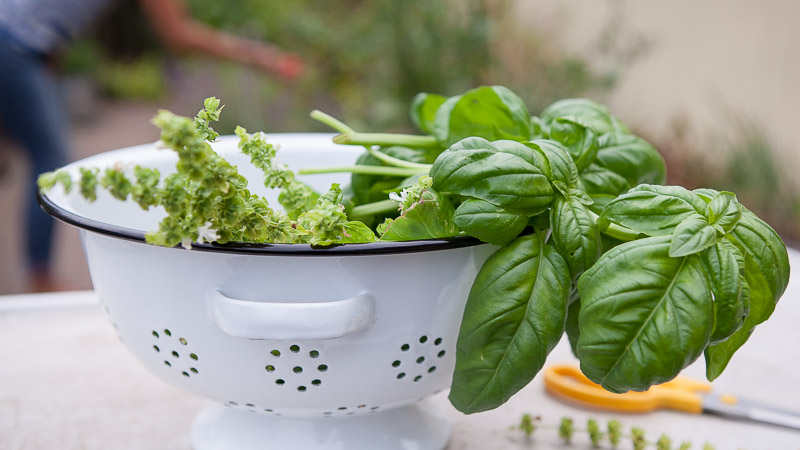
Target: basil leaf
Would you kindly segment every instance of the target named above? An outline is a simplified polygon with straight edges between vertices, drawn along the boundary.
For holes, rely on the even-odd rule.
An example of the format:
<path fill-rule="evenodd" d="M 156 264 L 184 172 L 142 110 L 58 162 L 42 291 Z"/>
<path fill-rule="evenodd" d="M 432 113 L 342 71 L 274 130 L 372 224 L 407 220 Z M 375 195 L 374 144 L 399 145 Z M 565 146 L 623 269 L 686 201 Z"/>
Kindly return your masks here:
<path fill-rule="evenodd" d="M 630 190 L 631 186 L 624 177 L 604 167 L 594 164 L 592 164 L 580 173 L 580 177 L 587 193 L 591 195 L 600 194 L 616 197 Z"/>
<path fill-rule="evenodd" d="M 749 254 L 745 254 L 745 264 L 744 277 L 749 295 L 749 312 L 740 329 L 723 342 L 710 346 L 705 350 L 706 374 L 708 380 L 712 381 L 718 377 L 726 367 L 734 353 L 746 342 L 756 326 L 769 318 L 775 308 L 774 295 L 767 280 L 763 275 L 754 257 Z"/>
<path fill-rule="evenodd" d="M 343 238 L 337 242 L 342 243 L 365 243 L 374 242 L 378 240 L 377 236 L 373 232 L 368 226 L 361 222 L 355 221 L 348 221 L 345 225 L 345 234 Z"/>
<path fill-rule="evenodd" d="M 626 179 L 631 187 L 641 184 L 654 184 L 659 185 L 664 183 L 666 178 L 666 169 L 664 160 L 660 153 L 644 140 L 636 136 L 625 133 L 605 133 L 596 139 L 598 151 L 595 163 L 600 166 L 608 169 Z"/>
<path fill-rule="evenodd" d="M 443 193 L 451 193 L 481 199 L 515 213 L 528 216 L 536 215 L 547 209 L 552 200 L 553 192 L 549 182 L 542 169 L 546 165 L 546 161 L 540 153 L 520 143 L 511 141 L 500 141 L 490 142 L 481 138 L 467 138 L 455 144 L 438 156 L 429 173 L 434 181 L 433 187 Z"/>
<path fill-rule="evenodd" d="M 544 243 L 540 235 L 527 235 L 516 239 L 490 256 L 478 273 L 467 300 L 457 345 L 456 364 L 449 401 L 461 412 L 472 413 L 492 409 L 502 404 L 529 382 L 541 368 L 548 354 L 558 342 L 564 331 L 570 283 L 567 264 L 552 246 Z"/>
<path fill-rule="evenodd" d="M 730 192 L 721 192 L 714 196 L 712 200 L 707 207 L 707 213 L 710 224 L 721 229 L 725 233 L 730 232 L 738 223 L 742 215 L 742 208 L 734 194 Z"/>
<path fill-rule="evenodd" d="M 596 158 L 598 151 L 595 141 L 596 133 L 587 125 L 574 116 L 569 117 L 559 117 L 554 120 L 550 128 L 550 138 L 555 140 L 564 145 L 569 152 L 579 171 L 589 166 Z"/>
<path fill-rule="evenodd" d="M 738 249 L 727 240 L 722 240 L 701 254 L 701 259 L 705 270 L 709 277 L 714 298 L 714 326 L 710 340 L 710 344 L 716 344 L 726 339 L 740 328 L 749 311 L 749 292 L 742 287 L 746 284 L 741 274 L 737 257 Z"/>
<path fill-rule="evenodd" d="M 454 220 L 459 229 L 483 241 L 497 245 L 504 245 L 511 241 L 524 230 L 528 222 L 528 217 L 509 212 L 500 207 L 479 199 L 466 199 L 455 211 Z"/>
<path fill-rule="evenodd" d="M 575 199 L 567 198 L 557 195 L 550 210 L 550 221 L 553 241 L 560 254 L 568 261 L 573 280 L 577 280 L 581 274 L 595 263 L 602 253 L 600 233 L 591 214 L 583 204 Z"/>
<path fill-rule="evenodd" d="M 700 214 L 694 213 L 677 225 L 673 234 L 672 241 L 669 252 L 669 256 L 676 257 L 686 256 L 700 252 L 714 245 L 718 240 L 717 230 L 713 226 L 709 225 L 708 220 Z"/>
<path fill-rule="evenodd" d="M 462 95 L 449 98 L 439 107 L 436 113 L 432 134 L 443 146 L 447 147 L 467 137 L 481 137 L 492 141 L 504 139 L 522 141 L 531 139 L 531 125 L 530 116 L 526 105 L 517 95 L 507 88 L 500 86 L 484 86 L 469 91 Z"/>
<path fill-rule="evenodd" d="M 433 134 L 434 124 L 436 112 L 439 108 L 447 99 L 441 95 L 425 93 L 419 93 L 413 98 L 410 110 L 410 117 L 415 126 L 424 133 L 429 135 Z"/>
<path fill-rule="evenodd" d="M 589 126 L 599 133 L 617 132 L 628 133 L 627 127 L 620 121 L 611 115 L 607 108 L 589 99 L 565 99 L 556 102 L 546 108 L 540 115 L 541 120 L 545 125 L 545 127 L 550 127 L 551 123 L 558 117 L 573 116 L 577 117 Z"/>
<path fill-rule="evenodd" d="M 583 188 L 576 165 L 567 149 L 560 143 L 556 141 L 543 139 L 539 139 L 525 144 L 532 148 L 541 151 L 547 160 L 546 171 L 546 175 L 553 182 L 558 181 L 564 184 L 567 188 L 567 192 L 561 192 L 566 196 L 570 192 L 576 190 L 583 190 Z"/>
<path fill-rule="evenodd" d="M 776 303 L 785 290 L 789 280 L 790 271 L 788 255 L 785 245 L 779 236 L 769 225 L 747 209 L 743 207 L 742 217 L 730 235 L 741 245 L 745 252 L 751 255 L 767 282 Z"/>
<path fill-rule="evenodd" d="M 669 258 L 670 236 L 659 236 L 624 243 L 612 249 L 600 258 L 596 264 L 581 276 L 578 286 L 582 305 L 579 318 L 581 331 L 577 351 L 583 373 L 589 378 L 611 392 L 619 393 L 631 390 L 642 391 L 655 384 L 670 380 L 698 357 L 708 343 L 713 322 L 713 304 L 709 285 L 699 257 L 695 255 L 679 258 Z"/>
<path fill-rule="evenodd" d="M 598 221 L 598 225 L 601 231 L 606 230 L 611 222 L 624 226 L 641 233 L 653 236 L 672 234 L 676 226 L 688 217 L 694 214 L 703 214 L 706 209 L 706 205 L 699 196 L 679 186 L 664 186 L 640 185 L 610 202 L 603 211 Z"/>
<path fill-rule="evenodd" d="M 380 240 L 387 241 L 401 241 L 440 238 L 456 236 L 458 231 L 453 220 L 454 211 L 451 202 L 433 190 L 424 190 L 419 201 L 406 210 L 403 215 L 392 221 L 381 236 Z"/>
<path fill-rule="evenodd" d="M 580 299 L 578 298 L 570 303 L 569 303 L 565 328 L 572 353 L 577 357 L 577 345 L 580 336 L 579 317 L 581 306 Z"/>

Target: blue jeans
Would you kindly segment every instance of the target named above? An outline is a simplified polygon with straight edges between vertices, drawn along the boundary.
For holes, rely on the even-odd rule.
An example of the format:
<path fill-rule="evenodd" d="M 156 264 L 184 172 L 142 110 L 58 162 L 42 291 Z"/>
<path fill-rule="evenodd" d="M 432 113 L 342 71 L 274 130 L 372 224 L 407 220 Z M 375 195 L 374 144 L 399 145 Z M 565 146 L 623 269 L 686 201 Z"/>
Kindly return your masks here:
<path fill-rule="evenodd" d="M 61 107 L 56 80 L 46 66 L 43 56 L 19 50 L 0 32 L 0 129 L 27 152 L 32 169 L 26 184 L 26 208 L 27 228 L 26 247 L 28 263 L 33 270 L 44 271 L 48 269 L 53 231 L 53 220 L 41 210 L 35 199 L 35 180 L 40 173 L 52 170 L 65 164 L 68 150 L 63 111 Z"/>

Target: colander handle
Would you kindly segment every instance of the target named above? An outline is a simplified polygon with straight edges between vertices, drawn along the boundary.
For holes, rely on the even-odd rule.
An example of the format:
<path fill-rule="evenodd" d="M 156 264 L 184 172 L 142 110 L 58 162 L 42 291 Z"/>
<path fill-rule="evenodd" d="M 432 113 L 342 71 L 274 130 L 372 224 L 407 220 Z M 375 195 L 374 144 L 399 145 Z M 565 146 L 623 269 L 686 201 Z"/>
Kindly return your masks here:
<path fill-rule="evenodd" d="M 300 303 L 281 303 L 241 300 L 228 297 L 215 288 L 208 293 L 208 304 L 211 318 L 223 332 L 234 337 L 258 340 L 322 340 L 339 338 L 370 326 L 375 321 L 375 299 L 371 293 L 365 292 L 351 298 L 330 302 Z"/>

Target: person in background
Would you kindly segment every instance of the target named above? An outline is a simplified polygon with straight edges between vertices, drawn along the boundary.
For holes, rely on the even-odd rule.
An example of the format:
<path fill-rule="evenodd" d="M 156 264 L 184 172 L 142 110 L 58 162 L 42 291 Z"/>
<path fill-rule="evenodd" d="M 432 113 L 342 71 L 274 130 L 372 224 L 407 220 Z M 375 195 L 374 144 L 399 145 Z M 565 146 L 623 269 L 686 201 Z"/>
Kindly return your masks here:
<path fill-rule="evenodd" d="M 61 106 L 55 77 L 48 68 L 48 58 L 89 27 L 108 7 L 113 6 L 114 0 L 0 0 L 0 130 L 25 150 L 32 167 L 25 206 L 27 222 L 26 252 L 28 259 L 30 291 L 48 291 L 56 288 L 49 266 L 54 221 L 40 210 L 35 199 L 35 180 L 38 174 L 60 167 L 67 162 L 68 144 L 65 128 L 65 116 Z M 286 80 L 298 78 L 303 70 L 303 62 L 298 56 L 284 51 L 268 43 L 249 40 L 212 29 L 192 19 L 183 0 L 137 0 L 144 14 L 164 46 L 176 52 L 197 52 L 250 65 Z"/>

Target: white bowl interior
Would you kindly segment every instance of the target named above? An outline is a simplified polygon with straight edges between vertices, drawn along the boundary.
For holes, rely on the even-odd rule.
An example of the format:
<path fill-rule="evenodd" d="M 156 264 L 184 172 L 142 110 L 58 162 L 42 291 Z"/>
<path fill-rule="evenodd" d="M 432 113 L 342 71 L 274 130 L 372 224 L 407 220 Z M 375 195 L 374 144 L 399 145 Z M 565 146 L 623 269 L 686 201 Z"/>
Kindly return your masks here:
<path fill-rule="evenodd" d="M 68 195 L 60 185 L 45 195 L 59 208 L 87 219 L 123 228 L 145 232 L 157 229 L 158 223 L 167 213 L 160 207 L 144 210 L 132 201 L 119 201 L 100 187 L 97 191 L 97 200 L 91 203 L 82 198 L 78 190 L 74 188 Z M 293 170 L 315 167 L 351 165 L 364 150 L 358 147 L 336 145 L 332 141 L 333 134 L 309 133 L 268 134 L 268 142 L 280 145 L 277 159 L 285 163 Z M 154 144 L 146 144 L 107 152 L 73 162 L 64 168 L 77 180 L 80 167 L 97 167 L 101 169 L 119 164 L 126 168 L 129 178 L 133 179 L 133 167 L 137 165 L 158 169 L 163 177 L 176 171 L 177 154 L 169 149 L 157 149 Z M 231 164 L 237 167 L 240 173 L 249 180 L 248 190 L 265 197 L 272 208 L 281 208 L 277 200 L 280 190 L 268 189 L 263 185 L 264 177 L 261 171 L 250 164 L 249 157 L 237 150 L 238 136 L 222 136 L 211 146 Z M 343 186 L 349 184 L 350 176 L 346 172 L 332 174 L 302 175 L 297 177 L 321 193 L 327 191 L 334 182 Z"/>

